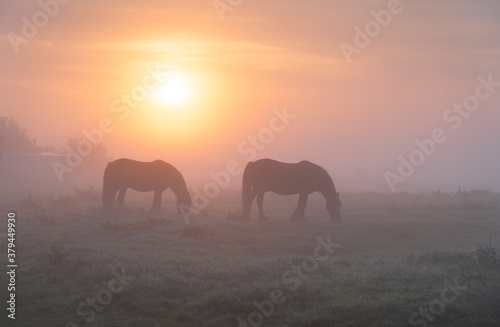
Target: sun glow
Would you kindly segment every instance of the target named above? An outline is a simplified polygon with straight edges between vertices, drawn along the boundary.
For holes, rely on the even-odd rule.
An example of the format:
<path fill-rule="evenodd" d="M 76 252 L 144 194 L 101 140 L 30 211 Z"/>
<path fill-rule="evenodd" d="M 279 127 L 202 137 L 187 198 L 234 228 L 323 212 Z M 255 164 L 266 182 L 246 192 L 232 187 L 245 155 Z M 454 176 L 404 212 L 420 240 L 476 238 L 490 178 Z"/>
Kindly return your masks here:
<path fill-rule="evenodd" d="M 131 129 L 136 131 L 131 135 L 141 135 L 141 139 L 150 144 L 160 143 L 164 147 L 167 143 L 170 148 L 177 146 L 185 146 L 199 142 L 200 135 L 205 135 L 217 120 L 214 116 L 207 86 L 212 85 L 210 76 L 201 70 L 185 69 L 170 69 L 159 74 L 161 81 L 156 87 L 150 91 L 148 100 L 145 104 L 142 111 L 137 111 L 133 118 L 127 120 Z"/>
<path fill-rule="evenodd" d="M 176 106 L 184 105 L 191 99 L 192 95 L 192 90 L 190 90 L 185 76 L 179 73 L 170 73 L 163 78 L 163 83 L 153 92 L 152 96 L 154 101 L 159 104 L 171 107 Z"/>

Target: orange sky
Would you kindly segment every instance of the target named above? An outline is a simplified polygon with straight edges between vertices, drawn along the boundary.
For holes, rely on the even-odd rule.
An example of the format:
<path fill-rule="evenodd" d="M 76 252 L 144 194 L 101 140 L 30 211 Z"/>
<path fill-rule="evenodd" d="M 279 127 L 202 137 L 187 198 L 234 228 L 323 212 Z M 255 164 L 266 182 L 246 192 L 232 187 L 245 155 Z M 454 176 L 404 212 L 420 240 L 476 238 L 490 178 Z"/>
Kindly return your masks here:
<path fill-rule="evenodd" d="M 212 0 L 128 1 L 73 1 L 57 5 L 57 11 L 28 42 L 12 46 L 12 33 L 23 37 L 23 16 L 31 21 L 42 9 L 38 1 L 4 2 L 0 3 L 0 115 L 10 115 L 20 120 L 40 143 L 61 147 L 65 137 L 98 127 L 101 119 L 111 119 L 115 130 L 105 135 L 104 141 L 112 156 L 151 160 L 159 158 L 185 168 L 192 182 L 203 182 L 209 171 L 223 168 L 228 160 L 234 159 L 244 164 L 246 157 L 237 151 L 240 144 L 269 125 L 274 109 L 286 108 L 298 116 L 257 155 L 285 161 L 311 160 L 326 167 L 345 189 L 353 188 L 348 177 L 360 169 L 369 169 L 378 190 L 388 191 L 383 173 L 397 171 L 399 155 L 407 156 L 415 148 L 414 139 L 428 137 L 434 128 L 443 128 L 450 138 L 408 179 L 407 183 L 500 188 L 499 120 L 500 88 L 456 131 L 442 119 L 444 112 L 474 93 L 480 75 L 500 81 L 499 2 L 491 0 L 469 1 L 400 1 L 398 14 L 392 14 L 390 23 L 347 63 L 340 43 L 354 44 L 355 27 L 363 28 L 374 19 L 372 11 L 386 10 L 392 1 L 244 0 L 220 19 Z M 113 112 L 113 103 L 142 83 L 149 70 L 160 64 L 165 74 L 182 74 L 189 95 L 184 105 L 174 108 L 154 102 L 150 94 L 122 119 L 123 111 Z M 56 0 L 42 0 L 52 11 Z M 406 182 L 397 185 L 403 190 Z"/>

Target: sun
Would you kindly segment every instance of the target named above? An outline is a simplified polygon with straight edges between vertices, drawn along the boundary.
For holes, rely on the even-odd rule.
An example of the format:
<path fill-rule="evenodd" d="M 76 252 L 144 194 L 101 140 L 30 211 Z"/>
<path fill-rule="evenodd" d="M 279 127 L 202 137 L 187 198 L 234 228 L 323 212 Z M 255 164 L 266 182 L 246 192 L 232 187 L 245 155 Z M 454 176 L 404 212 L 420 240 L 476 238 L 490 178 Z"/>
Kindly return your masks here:
<path fill-rule="evenodd" d="M 191 93 L 187 83 L 186 78 L 182 74 L 178 73 L 170 73 L 163 78 L 163 82 L 153 92 L 152 97 L 155 102 L 161 105 L 169 106 L 170 107 L 183 105 L 187 103 L 190 99 Z"/>

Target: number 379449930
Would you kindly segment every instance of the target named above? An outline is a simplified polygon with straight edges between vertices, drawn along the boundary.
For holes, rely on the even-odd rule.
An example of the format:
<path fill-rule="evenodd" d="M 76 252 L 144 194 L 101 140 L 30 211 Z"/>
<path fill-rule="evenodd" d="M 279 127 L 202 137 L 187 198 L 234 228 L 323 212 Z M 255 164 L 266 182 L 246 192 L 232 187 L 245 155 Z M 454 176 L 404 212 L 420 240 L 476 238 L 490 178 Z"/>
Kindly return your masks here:
<path fill-rule="evenodd" d="M 14 213 L 10 213 L 9 212 L 7 224 L 8 222 L 8 240 L 8 245 L 7 243 L 8 251 L 8 259 L 11 264 L 15 263 L 15 245 L 16 231 L 15 229 L 16 217 Z"/>

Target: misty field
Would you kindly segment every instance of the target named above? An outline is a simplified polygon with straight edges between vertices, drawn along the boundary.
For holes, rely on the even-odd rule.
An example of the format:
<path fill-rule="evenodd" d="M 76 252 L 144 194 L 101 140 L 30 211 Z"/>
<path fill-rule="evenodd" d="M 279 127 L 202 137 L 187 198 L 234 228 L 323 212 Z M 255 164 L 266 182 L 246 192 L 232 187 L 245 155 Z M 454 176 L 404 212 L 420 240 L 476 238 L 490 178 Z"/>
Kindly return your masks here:
<path fill-rule="evenodd" d="M 500 265 L 495 249 L 500 241 L 500 204 L 497 196 L 467 199 L 440 194 L 431 196 L 403 194 L 341 194 L 343 220 L 339 223 L 330 222 L 321 196 L 311 196 L 306 212 L 307 223 L 291 223 L 289 217 L 296 205 L 297 197 L 267 194 L 264 203 L 268 221 L 257 221 L 256 205 L 252 209 L 252 221 L 241 221 L 240 197 L 238 192 L 227 192 L 215 199 L 188 225 L 176 214 L 171 192 L 165 194 L 162 215 L 148 215 L 153 194 L 129 193 L 124 201 L 128 209 L 117 217 L 108 217 L 101 210 L 98 196 L 85 198 L 81 193 L 50 199 L 26 195 L 20 200 L 2 204 L 2 213 L 6 218 L 8 210 L 17 209 L 16 251 L 17 255 L 16 320 L 8 319 L 4 308 L 0 326 L 218 326 L 297 326 L 500 326 Z M 9 283 L 4 272 L 1 278 L 2 288 Z M 6 239 L 5 226 L 1 226 L 2 245 Z"/>

